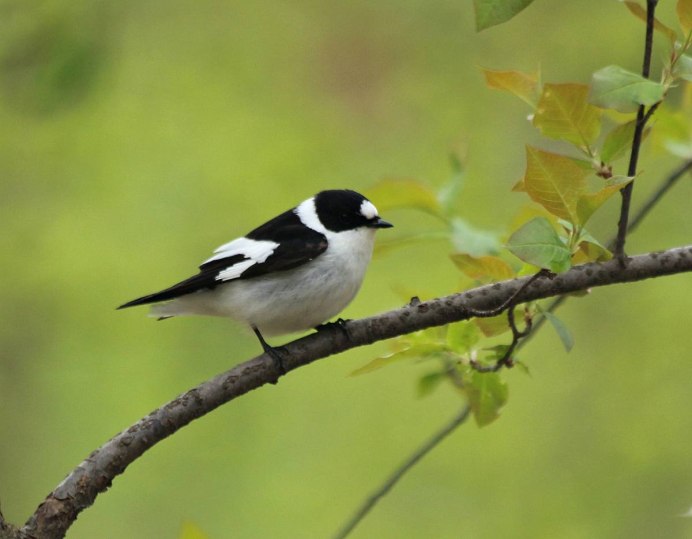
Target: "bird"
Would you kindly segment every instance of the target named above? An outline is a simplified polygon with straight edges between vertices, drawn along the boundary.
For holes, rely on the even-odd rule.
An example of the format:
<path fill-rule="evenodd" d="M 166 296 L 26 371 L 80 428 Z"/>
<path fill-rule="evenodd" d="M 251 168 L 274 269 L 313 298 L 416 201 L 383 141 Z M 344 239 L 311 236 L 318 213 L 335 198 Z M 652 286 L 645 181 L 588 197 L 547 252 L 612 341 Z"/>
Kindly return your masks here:
<path fill-rule="evenodd" d="M 277 335 L 319 328 L 339 313 L 353 300 L 361 285 L 372 255 L 376 230 L 394 226 L 380 217 L 374 204 L 361 194 L 349 189 L 333 189 L 320 192 L 242 236 L 220 246 L 199 267 L 199 273 L 162 290 L 121 304 L 118 309 L 153 303 L 149 316 L 161 319 L 187 315 L 205 315 L 227 317 L 246 324 L 253 330 L 264 350 L 274 361 L 281 374 L 286 373 L 281 354 L 266 342 L 264 335 Z"/>

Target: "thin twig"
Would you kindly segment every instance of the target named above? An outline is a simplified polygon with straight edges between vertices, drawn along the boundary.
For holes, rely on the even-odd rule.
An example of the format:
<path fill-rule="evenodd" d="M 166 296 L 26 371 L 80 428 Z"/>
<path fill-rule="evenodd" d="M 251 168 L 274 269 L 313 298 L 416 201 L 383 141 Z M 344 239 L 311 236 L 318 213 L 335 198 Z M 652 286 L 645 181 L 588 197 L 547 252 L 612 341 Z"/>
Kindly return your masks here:
<path fill-rule="evenodd" d="M 532 318 L 526 311 L 524 316 L 525 324 L 525 328 L 521 331 L 517 328 L 514 315 L 515 306 L 513 304 L 507 311 L 508 324 L 511 330 L 512 336 L 512 341 L 503 354 L 493 365 L 483 365 L 474 360 L 470 362 L 470 366 L 475 370 L 482 372 L 496 372 L 505 367 L 510 368 L 514 366 L 513 354 L 518 347 L 521 341 L 531 333 L 532 329 Z"/>
<path fill-rule="evenodd" d="M 549 276 L 554 274 L 548 270 L 542 269 L 534 274 L 508 298 L 499 305 L 490 309 L 477 309 L 467 306 L 463 307 L 466 313 L 474 317 L 487 318 L 497 316 L 507 309 L 515 306 L 520 303 L 519 298 L 522 293 L 534 282 L 541 277 Z"/>
<path fill-rule="evenodd" d="M 470 407 L 466 404 L 455 417 L 450 422 L 437 432 L 430 438 L 403 463 L 395 471 L 378 489 L 371 494 L 343 527 L 334 537 L 334 539 L 344 539 L 363 519 L 377 503 L 380 499 L 390 491 L 404 475 L 453 431 L 468 418 L 470 411 Z"/>
<path fill-rule="evenodd" d="M 624 251 L 628 227 L 628 221 L 634 182 L 633 180 L 620 191 L 622 199 L 615 250 L 615 254 L 622 266 L 626 258 Z M 646 114 L 644 105 L 640 105 L 637 112 L 637 116 L 628 169 L 628 176 L 632 177 L 636 175 L 638 159 L 645 126 L 648 120 L 656 109 L 659 103 L 652 106 Z M 647 11 L 645 45 L 642 70 L 642 77 L 649 78 L 653 45 L 653 36 L 655 20 L 655 10 L 658 0 L 647 0 Z"/>

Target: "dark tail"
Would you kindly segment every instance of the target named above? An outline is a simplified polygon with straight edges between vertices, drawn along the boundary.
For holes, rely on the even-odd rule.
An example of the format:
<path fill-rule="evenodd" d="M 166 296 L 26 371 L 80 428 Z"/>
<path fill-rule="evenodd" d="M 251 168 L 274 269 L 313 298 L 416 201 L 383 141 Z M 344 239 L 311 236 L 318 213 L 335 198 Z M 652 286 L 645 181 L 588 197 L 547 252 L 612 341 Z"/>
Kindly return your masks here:
<path fill-rule="evenodd" d="M 161 291 L 141 297 L 120 305 L 117 309 L 121 309 L 141 305 L 155 303 L 172 299 L 206 288 L 214 288 L 218 283 L 214 278 L 217 272 L 203 271 L 198 274 Z"/>

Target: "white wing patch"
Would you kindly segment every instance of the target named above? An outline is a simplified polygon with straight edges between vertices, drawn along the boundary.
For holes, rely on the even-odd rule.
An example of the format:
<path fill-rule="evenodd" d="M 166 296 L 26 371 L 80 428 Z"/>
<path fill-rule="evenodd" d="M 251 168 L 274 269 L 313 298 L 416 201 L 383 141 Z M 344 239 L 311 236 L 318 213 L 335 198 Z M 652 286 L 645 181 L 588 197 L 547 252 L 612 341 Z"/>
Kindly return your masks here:
<path fill-rule="evenodd" d="M 234 240 L 219 247 L 214 251 L 215 255 L 203 262 L 203 264 L 239 255 L 243 256 L 247 259 L 236 263 L 220 271 L 214 279 L 218 281 L 225 281 L 237 278 L 245 271 L 253 265 L 264 263 L 273 253 L 279 245 L 278 243 L 264 240 L 260 241 L 242 237 Z"/>

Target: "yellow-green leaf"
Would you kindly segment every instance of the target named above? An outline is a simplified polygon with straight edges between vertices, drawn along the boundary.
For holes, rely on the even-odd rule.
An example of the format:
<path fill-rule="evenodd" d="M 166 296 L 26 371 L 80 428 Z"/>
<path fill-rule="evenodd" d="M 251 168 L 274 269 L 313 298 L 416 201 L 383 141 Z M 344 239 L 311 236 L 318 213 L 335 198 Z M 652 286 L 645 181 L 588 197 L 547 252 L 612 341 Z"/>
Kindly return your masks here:
<path fill-rule="evenodd" d="M 579 223 L 576 207 L 580 196 L 585 192 L 587 171 L 578 165 L 569 157 L 544 151 L 528 146 L 526 147 L 527 165 L 524 180 L 524 185 L 529 196 L 552 214 L 575 224 Z"/>
<path fill-rule="evenodd" d="M 448 348 L 446 340 L 441 339 L 441 328 L 429 328 L 408 334 L 392 341 L 393 347 L 393 351 L 376 358 L 365 365 L 351 372 L 351 376 L 355 376 L 372 372 L 381 368 L 400 361 L 411 358 L 430 357 L 447 351 Z"/>
<path fill-rule="evenodd" d="M 509 279 L 514 276 L 514 272 L 510 266 L 505 261 L 498 257 L 494 256 L 486 256 L 476 257 L 463 253 L 457 253 L 450 256 L 455 265 L 465 274 L 473 279 L 480 280 L 491 280 L 495 281 L 500 280 Z"/>
<path fill-rule="evenodd" d="M 582 241 L 579 245 L 577 252 L 572 257 L 572 261 L 574 265 L 590 262 L 601 262 L 609 260 L 613 257 L 612 253 L 598 242 Z"/>
<path fill-rule="evenodd" d="M 499 417 L 501 408 L 506 404 L 508 397 L 508 388 L 506 382 L 502 381 L 498 373 L 493 372 L 489 373 L 482 373 L 474 371 L 469 384 L 465 389 L 474 418 L 479 427 L 485 426 L 493 422 Z"/>
<path fill-rule="evenodd" d="M 434 191 L 425 184 L 419 181 L 410 179 L 383 179 L 367 190 L 366 195 L 369 199 L 374 201 L 380 213 L 390 209 L 403 207 L 420 209 L 436 215 L 440 215 L 442 210 L 436 195 Z"/>
<path fill-rule="evenodd" d="M 582 226 L 586 224 L 595 211 L 611 196 L 633 180 L 631 177 L 615 176 L 607 181 L 605 186 L 600 190 L 594 193 L 585 193 L 580 196 L 577 203 L 577 212 L 579 219 L 578 223 Z"/>
<path fill-rule="evenodd" d="M 571 83 L 564 84 L 545 84 L 533 120 L 534 125 L 546 136 L 556 139 L 568 141 L 580 147 L 589 147 L 598 137 L 601 124 L 601 111 L 596 107 L 588 103 L 589 87 L 583 84 Z"/>
<path fill-rule="evenodd" d="M 516 71 L 500 71 L 483 69 L 486 83 L 489 88 L 506 91 L 518 97 L 534 108 L 538 97 L 538 73 L 527 73 Z"/>
<path fill-rule="evenodd" d="M 677 35 L 675 31 L 661 22 L 656 17 L 654 20 L 654 29 L 667 37 L 671 45 L 674 45 L 677 38 Z M 647 19 L 646 11 L 639 3 L 628 0 L 624 2 L 624 3 L 631 13 L 636 17 L 646 23 Z"/>
<path fill-rule="evenodd" d="M 467 354 L 479 340 L 480 336 L 479 328 L 468 320 L 447 325 L 447 344 L 448 348 L 458 354 Z"/>
<path fill-rule="evenodd" d="M 610 163 L 622 155 L 631 145 L 636 125 L 636 119 L 632 121 L 618 125 L 609 132 L 604 141 L 601 153 L 601 160 L 605 163 Z"/>
<path fill-rule="evenodd" d="M 682 27 L 685 33 L 692 32 L 692 0 L 678 0 L 676 8 L 681 27 Z"/>

